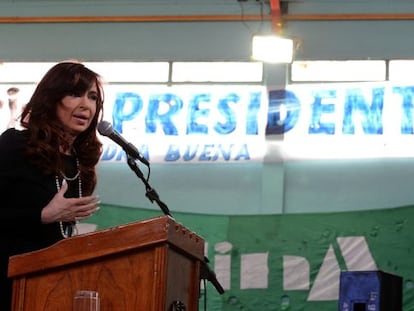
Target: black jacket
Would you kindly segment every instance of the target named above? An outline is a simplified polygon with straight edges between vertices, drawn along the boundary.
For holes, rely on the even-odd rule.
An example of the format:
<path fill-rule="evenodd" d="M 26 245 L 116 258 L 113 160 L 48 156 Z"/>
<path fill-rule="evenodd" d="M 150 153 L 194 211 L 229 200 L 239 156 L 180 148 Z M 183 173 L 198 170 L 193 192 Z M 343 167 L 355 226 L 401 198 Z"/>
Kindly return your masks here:
<path fill-rule="evenodd" d="M 49 202 L 57 192 L 55 175 L 45 174 L 31 163 L 25 156 L 23 150 L 27 140 L 27 131 L 21 131 L 14 129 L 8 129 L 0 137 L 0 286 L 1 290 L 0 301 L 0 310 L 10 310 L 11 280 L 7 279 L 8 260 L 10 256 L 43 248 L 52 245 L 63 238 L 60 231 L 59 223 L 41 224 L 41 211 Z M 71 193 L 78 193 L 77 189 L 69 189 Z M 72 163 L 75 159 L 69 159 Z"/>

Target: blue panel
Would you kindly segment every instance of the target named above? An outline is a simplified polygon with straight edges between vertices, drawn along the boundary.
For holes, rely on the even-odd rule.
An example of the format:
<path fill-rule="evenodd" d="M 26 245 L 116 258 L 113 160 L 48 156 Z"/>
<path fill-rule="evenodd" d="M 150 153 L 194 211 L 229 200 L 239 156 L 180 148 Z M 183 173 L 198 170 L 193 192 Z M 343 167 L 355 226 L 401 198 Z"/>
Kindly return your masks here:
<path fill-rule="evenodd" d="M 338 307 L 339 311 L 402 311 L 402 278 L 398 276 L 380 271 L 346 271 L 341 273 L 340 280 L 340 291 Z"/>
<path fill-rule="evenodd" d="M 374 271 L 362 272 L 351 272 L 342 272 L 340 280 L 340 288 L 339 311 L 355 311 L 355 305 L 364 305 L 368 307 L 364 310 L 380 310 L 380 281 L 378 272 Z"/>

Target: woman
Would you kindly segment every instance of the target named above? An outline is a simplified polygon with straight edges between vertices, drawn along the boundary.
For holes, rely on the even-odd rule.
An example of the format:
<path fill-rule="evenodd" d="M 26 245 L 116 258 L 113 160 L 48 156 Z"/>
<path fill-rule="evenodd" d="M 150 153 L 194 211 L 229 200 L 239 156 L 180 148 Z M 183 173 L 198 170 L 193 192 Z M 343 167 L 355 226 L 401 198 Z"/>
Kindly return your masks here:
<path fill-rule="evenodd" d="M 10 310 L 11 292 L 11 280 L 7 278 L 7 272 L 9 256 L 43 248 L 74 234 L 76 221 L 87 218 L 99 209 L 97 196 L 92 194 L 96 185 L 96 176 L 95 167 L 99 160 L 102 146 L 97 137 L 96 128 L 102 114 L 103 102 L 103 92 L 99 76 L 80 63 L 72 62 L 62 62 L 51 68 L 37 86 L 30 100 L 23 110 L 21 118 L 22 130 L 8 129 L 0 137 L 0 218 L 1 222 L 0 229 L 0 310 Z"/>

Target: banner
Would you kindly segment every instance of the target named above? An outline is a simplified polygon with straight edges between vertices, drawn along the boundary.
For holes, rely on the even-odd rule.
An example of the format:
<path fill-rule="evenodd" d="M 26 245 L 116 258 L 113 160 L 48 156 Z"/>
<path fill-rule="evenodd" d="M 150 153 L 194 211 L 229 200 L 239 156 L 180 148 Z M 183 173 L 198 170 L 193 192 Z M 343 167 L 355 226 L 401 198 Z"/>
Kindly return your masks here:
<path fill-rule="evenodd" d="M 253 85 L 161 85 L 111 84 L 105 86 L 104 119 L 113 124 L 114 129 L 134 145 L 151 163 L 200 163 L 274 161 L 298 159 L 367 158 L 378 157 L 385 158 L 414 156 L 414 107 L 413 102 L 414 86 L 383 82 L 377 83 L 288 84 L 284 89 L 269 90 L 265 86 Z M 29 99 L 35 85 L 1 84 L 0 89 L 0 132 L 11 126 L 18 126 L 18 117 L 24 105 Z M 104 148 L 101 160 L 107 162 L 125 161 L 125 155 L 122 149 L 104 136 Z"/>
<path fill-rule="evenodd" d="M 277 138 L 270 143 L 280 149 L 284 159 L 369 158 L 380 158 L 414 156 L 414 114 L 413 95 L 414 89 L 413 85 L 395 84 L 388 82 L 379 83 L 345 83 L 303 84 L 288 85 L 284 90 L 269 90 L 269 97 L 268 120 L 266 128 L 267 141 L 273 135 Z"/>
<path fill-rule="evenodd" d="M 190 85 L 169 87 L 165 86 L 156 86 L 118 85 L 105 88 L 106 99 L 105 112 L 105 119 L 113 124 L 114 130 L 120 133 L 135 145 L 146 158 L 153 162 L 180 163 L 245 161 L 261 159 L 266 151 L 264 145 L 267 105 L 267 93 L 265 88 L 261 86 L 232 86 L 206 85 L 200 86 Z M 119 161 L 124 159 L 117 146 L 106 144 L 101 161 Z"/>
<path fill-rule="evenodd" d="M 414 206 L 393 209 L 364 212 L 325 213 L 286 215 L 237 216 L 220 216 L 173 213 L 175 220 L 203 237 L 207 244 L 206 253 L 221 285 L 225 288 L 225 295 L 219 295 L 210 283 L 207 287 L 208 310 L 258 310 L 262 311 L 285 310 L 299 310 L 314 311 L 338 309 L 340 271 L 355 271 L 380 270 L 403 277 L 403 298 L 404 310 L 414 310 L 414 272 L 412 268 L 412 255 L 414 251 L 414 238 L 411 221 L 414 217 Z M 101 210 L 88 221 L 96 224 L 99 229 L 158 216 L 162 214 L 160 211 L 102 205 Z M 204 293 L 200 299 L 201 307 Z"/>

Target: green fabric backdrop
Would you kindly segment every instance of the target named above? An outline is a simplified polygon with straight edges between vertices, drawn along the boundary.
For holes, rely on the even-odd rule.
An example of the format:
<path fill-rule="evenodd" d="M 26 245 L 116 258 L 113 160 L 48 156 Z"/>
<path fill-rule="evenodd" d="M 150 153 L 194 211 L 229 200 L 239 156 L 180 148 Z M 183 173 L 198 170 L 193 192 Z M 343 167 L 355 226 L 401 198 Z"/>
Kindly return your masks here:
<path fill-rule="evenodd" d="M 231 255 L 231 285 L 224 295 L 219 295 L 209 282 L 207 288 L 208 310 L 260 310 L 264 311 L 279 310 L 312 311 L 337 310 L 338 300 L 309 301 L 308 297 L 329 248 L 332 247 L 339 266 L 342 271 L 347 270 L 347 265 L 339 247 L 337 237 L 363 237 L 379 270 L 391 273 L 403 277 L 403 297 L 404 311 L 414 310 L 414 271 L 413 267 L 414 239 L 413 228 L 414 210 L 411 205 L 394 209 L 360 212 L 246 216 L 216 216 L 172 212 L 176 221 L 202 236 L 208 244 L 207 256 L 210 260 L 210 267 L 214 270 L 214 257 L 218 254 L 214 246 L 225 241 L 232 245 L 232 249 L 223 255 Z M 87 222 L 98 224 L 98 230 L 130 222 L 138 221 L 162 215 L 159 210 L 152 210 L 117 206 L 101 205 L 101 209 Z M 268 254 L 267 288 L 241 289 L 241 257 L 253 253 Z M 305 259 L 309 264 L 309 288 L 301 290 L 283 290 L 283 256 L 298 256 Z M 203 310 L 204 289 L 200 301 L 200 310 Z M 325 284 L 327 292 L 332 284 Z"/>

